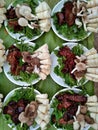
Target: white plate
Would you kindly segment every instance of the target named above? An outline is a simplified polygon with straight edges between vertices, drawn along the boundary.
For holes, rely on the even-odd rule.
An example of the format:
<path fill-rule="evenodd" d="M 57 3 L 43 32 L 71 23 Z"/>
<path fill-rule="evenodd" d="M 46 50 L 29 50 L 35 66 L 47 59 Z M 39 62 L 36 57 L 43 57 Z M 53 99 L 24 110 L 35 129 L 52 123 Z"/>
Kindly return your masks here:
<path fill-rule="evenodd" d="M 42 78 L 37 78 L 35 81 L 34 79 L 30 85 L 29 83 L 18 80 L 15 80 L 13 76 L 9 73 L 10 71 L 10 66 L 8 62 L 5 62 L 4 67 L 3 65 L 4 71 L 4 72 L 7 78 L 13 83 L 20 86 L 26 86 L 33 85 L 40 81 L 41 79 Z M 30 45 L 35 46 L 35 43 L 29 42 L 27 43 Z M 25 42 L 24 43 L 24 44 L 28 42 L 27 41 Z"/>
<path fill-rule="evenodd" d="M 60 35 L 54 24 L 53 18 L 51 18 L 51 22 L 52 28 L 55 34 L 60 38 L 66 41 L 70 41 L 74 42 L 81 41 L 88 37 L 91 33 L 92 32 L 88 32 L 86 36 L 81 39 L 71 39 L 71 40 L 65 37 L 61 34 Z M 62 0 L 56 4 L 53 9 L 51 14 L 53 17 L 54 13 L 59 12 L 60 12 L 63 7 L 64 3 L 68 1 L 69 0 Z M 73 0 L 71 0 L 71 1 L 72 1 Z M 77 33 L 77 35 L 78 35 L 78 34 Z"/>
<path fill-rule="evenodd" d="M 43 31 L 41 31 L 40 35 L 34 36 L 30 39 L 27 37 L 22 33 L 14 33 L 10 31 L 7 25 L 8 25 L 8 21 L 6 20 L 5 19 L 4 24 L 5 28 L 9 35 L 13 38 L 19 41 L 23 40 L 24 41 L 33 41 L 37 39 L 41 36 L 43 36 L 41 35 L 45 32 Z M 9 10 L 12 5 L 13 7 L 13 3 L 11 3 L 8 7 Z"/>
<path fill-rule="evenodd" d="M 50 75 L 54 81 L 58 84 L 63 87 L 71 87 L 65 83 L 63 78 L 61 78 L 61 77 L 56 75 L 54 72 L 54 68 L 58 65 L 58 60 L 57 62 L 58 57 L 56 56 L 54 52 L 52 52 L 51 55 L 52 64 L 51 67 L 51 71 Z M 70 49 L 71 49 L 79 43 L 67 42 L 69 43 L 64 43 L 63 46 L 67 45 Z M 88 50 L 87 48 L 83 46 L 84 53 L 85 52 Z M 59 46 L 54 49 L 56 50 L 60 49 L 59 48 Z M 87 81 L 87 80 L 83 83 L 85 84 Z M 72 86 L 75 87 L 77 86 Z"/>
<path fill-rule="evenodd" d="M 9 98 L 13 96 L 15 92 L 16 91 L 22 88 L 20 87 L 21 88 L 12 89 L 14 90 L 10 91 L 4 99 L 3 105 L 5 105 Z M 14 130 L 17 130 L 14 124 L 8 124 L 8 126 Z M 31 126 L 29 129 L 30 130 L 37 130 L 39 127 L 37 124 L 36 127 Z M 36 95 L 41 93 L 37 90 L 35 88 L 34 91 Z M 27 88 L 28 87 L 23 87 L 24 89 L 28 89 Z M 30 89 L 32 88 L 28 88 L 29 89 Z M 14 125 L 14 129 L 13 127 Z"/>
<path fill-rule="evenodd" d="M 65 92 L 69 90 L 71 90 L 76 93 L 79 94 L 77 93 L 81 92 L 81 90 L 76 88 L 65 88 L 67 89 L 63 89 L 57 92 L 52 98 L 50 102 L 50 106 L 52 106 L 52 104 L 56 96 L 60 93 Z M 85 128 L 81 129 L 83 130 L 87 130 L 91 127 L 89 126 L 91 125 L 87 124 L 86 123 Z M 61 128 L 57 128 L 54 124 L 53 126 L 58 130 L 63 130 Z M 51 107 L 50 110 L 52 116 L 52 114 L 54 109 Z"/>

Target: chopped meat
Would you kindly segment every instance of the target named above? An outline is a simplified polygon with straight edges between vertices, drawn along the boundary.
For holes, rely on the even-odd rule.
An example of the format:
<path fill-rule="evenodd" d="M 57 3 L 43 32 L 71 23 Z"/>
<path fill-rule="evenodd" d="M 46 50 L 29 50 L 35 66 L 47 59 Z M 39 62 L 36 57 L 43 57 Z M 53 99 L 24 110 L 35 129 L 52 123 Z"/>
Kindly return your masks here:
<path fill-rule="evenodd" d="M 71 72 L 75 67 L 76 64 L 74 60 L 76 59 L 74 52 L 73 54 L 69 47 L 65 46 L 64 46 L 60 48 L 58 52 L 58 56 L 60 57 L 64 57 L 63 60 L 63 64 L 64 66 L 62 70 L 60 70 L 64 73 L 68 73 L 73 77 L 74 77 L 73 73 L 72 75 Z"/>
<path fill-rule="evenodd" d="M 59 12 L 55 15 L 57 16 L 59 25 L 61 25 L 65 23 L 64 16 L 65 15 L 61 12 Z"/>
<path fill-rule="evenodd" d="M 15 32 L 17 32 L 23 30 L 23 27 L 19 25 L 17 20 L 10 20 L 9 22 L 8 20 L 8 25 L 12 28 L 13 28 Z"/>
<path fill-rule="evenodd" d="M 17 18 L 14 7 L 11 6 L 10 9 L 7 10 L 6 15 L 7 19 L 13 19 Z"/>
<path fill-rule="evenodd" d="M 73 119 L 73 115 L 67 112 L 65 112 L 63 116 L 64 121 L 68 122 L 69 121 Z"/>
<path fill-rule="evenodd" d="M 63 119 L 65 118 L 61 118 L 59 121 L 59 124 L 64 125 L 68 123 Z"/>
<path fill-rule="evenodd" d="M 28 102 L 28 101 L 24 99 L 20 99 L 18 102 L 12 101 L 9 102 L 7 106 L 4 107 L 3 112 L 5 114 L 7 114 L 11 116 L 12 121 L 16 124 L 20 123 L 19 122 L 18 117 L 20 113 L 24 111 L 26 106 L 27 106 Z"/>
<path fill-rule="evenodd" d="M 74 6 L 73 7 L 73 2 L 68 1 L 68 3 L 67 1 L 64 5 L 63 12 L 64 12 L 65 20 L 69 27 L 70 26 L 71 26 L 75 23 L 76 15 L 74 15 L 72 11 Z"/>

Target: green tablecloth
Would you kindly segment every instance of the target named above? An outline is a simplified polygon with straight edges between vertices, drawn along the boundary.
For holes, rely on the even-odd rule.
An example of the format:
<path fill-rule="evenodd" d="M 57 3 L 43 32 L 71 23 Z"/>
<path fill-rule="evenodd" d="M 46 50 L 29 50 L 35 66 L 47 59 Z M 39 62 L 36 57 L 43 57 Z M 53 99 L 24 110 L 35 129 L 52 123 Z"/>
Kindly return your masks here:
<path fill-rule="evenodd" d="M 48 77 L 45 81 L 41 81 L 35 85 L 34 84 L 34 88 L 38 89 L 39 91 L 43 93 L 48 93 L 49 95 L 50 100 L 51 98 L 58 90 L 62 89 L 62 87 L 61 87 L 54 82 L 49 75 Z M 44 33 L 40 38 L 35 41 L 34 42 L 39 46 L 40 46 L 45 43 L 47 43 L 49 46 L 50 53 L 57 45 L 60 45 L 65 42 L 64 41 L 57 37 L 52 30 L 52 28 L 48 33 Z M 3 93 L 4 95 L 4 96 L 13 89 L 17 87 L 20 87 L 10 82 L 6 77 L 3 72 L 0 75 L 0 93 Z M 12 44 L 13 44 L 15 40 L 9 36 L 5 29 L 4 28 L 3 26 L 1 30 L 0 28 L 0 38 L 4 40 L 4 44 L 6 47 L 7 48 Z M 94 36 L 92 33 L 88 38 L 81 42 L 78 42 L 84 45 L 88 48 L 94 47 L 93 46 L 94 40 Z M 10 130 L 10 129 L 7 125 L 2 116 L 1 114 L 0 117 L 0 130 Z M 51 8 L 55 7 L 53 6 L 60 0 L 46 0 L 48 4 L 49 4 Z M 7 8 L 8 4 L 12 2 L 14 0 L 6 0 L 6 6 Z M 53 128 L 48 128 L 48 130 L 56 130 Z M 90 81 L 89 85 L 93 85 Z M 86 86 L 88 86 L 87 84 Z"/>

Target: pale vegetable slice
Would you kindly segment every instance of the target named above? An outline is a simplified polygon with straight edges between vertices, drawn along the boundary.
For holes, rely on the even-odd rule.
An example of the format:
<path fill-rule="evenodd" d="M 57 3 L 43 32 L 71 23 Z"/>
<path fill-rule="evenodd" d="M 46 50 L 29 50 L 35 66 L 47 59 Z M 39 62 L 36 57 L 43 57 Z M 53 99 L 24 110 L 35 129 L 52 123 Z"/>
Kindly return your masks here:
<path fill-rule="evenodd" d="M 3 15 L 1 14 L 6 13 L 6 8 L 0 8 L 0 15 Z"/>
<path fill-rule="evenodd" d="M 84 53 L 85 57 L 86 56 L 92 55 L 97 53 L 97 50 L 94 48 L 91 49 Z"/>
<path fill-rule="evenodd" d="M 37 124 L 41 124 L 42 120 L 42 119 L 37 116 L 35 119 L 35 120 Z"/>
<path fill-rule="evenodd" d="M 94 7 L 98 5 L 98 0 L 90 0 L 92 1 L 88 1 L 87 8 L 89 8 Z"/>
<path fill-rule="evenodd" d="M 98 23 L 98 18 L 93 18 L 95 19 L 90 19 L 89 18 L 88 23 L 93 23 L 91 24 L 95 23 Z"/>
<path fill-rule="evenodd" d="M 73 129 L 75 130 L 79 130 L 80 125 L 78 121 L 74 121 L 76 122 L 73 122 Z"/>
<path fill-rule="evenodd" d="M 91 96 L 88 96 L 87 99 L 87 103 L 92 102 L 97 102 L 97 96 L 95 95 Z"/>
<path fill-rule="evenodd" d="M 91 27 L 96 29 L 98 27 L 98 23 L 93 23 L 91 24 L 90 22 L 88 25 L 87 23 L 87 27 Z"/>
<path fill-rule="evenodd" d="M 85 75 L 85 78 L 88 80 L 95 81 L 93 82 L 98 82 L 98 78 L 96 79 L 97 78 L 93 78 L 87 75 Z"/>
<path fill-rule="evenodd" d="M 98 103 L 96 102 L 91 102 L 93 103 L 89 102 L 91 103 L 86 103 L 87 106 L 93 106 L 91 107 L 95 106 L 93 107 L 98 107 Z"/>
<path fill-rule="evenodd" d="M 50 69 L 50 65 L 40 65 L 40 68 L 43 69 Z"/>
<path fill-rule="evenodd" d="M 42 60 L 45 59 L 50 58 L 50 54 L 47 52 L 45 52 L 40 54 L 36 57 Z"/>
<path fill-rule="evenodd" d="M 49 57 L 48 59 L 42 60 L 41 59 L 40 63 L 46 65 L 44 64 L 48 64 L 51 65 L 51 61 Z"/>
<path fill-rule="evenodd" d="M 38 73 L 38 74 L 42 80 L 45 80 L 47 76 L 47 75 L 41 72 Z"/>
<path fill-rule="evenodd" d="M 98 124 L 96 123 L 92 124 L 91 123 L 91 127 L 95 130 L 98 130 Z"/>
<path fill-rule="evenodd" d="M 44 1 L 42 2 L 35 8 L 35 12 L 38 13 L 48 10 L 51 11 L 51 10 L 48 4 Z"/>
<path fill-rule="evenodd" d="M 87 60 L 86 62 L 87 66 L 92 67 L 98 67 L 98 59 L 97 58 L 95 59 Z"/>
<path fill-rule="evenodd" d="M 49 104 L 49 99 L 38 99 L 36 100 L 40 103 L 43 103 L 45 105 Z"/>
<path fill-rule="evenodd" d="M 47 75 L 51 74 L 50 73 L 50 69 L 41 69 L 41 72 Z"/>
<path fill-rule="evenodd" d="M 37 100 L 38 98 L 47 99 L 48 98 L 48 94 L 40 94 L 36 95 Z"/>
<path fill-rule="evenodd" d="M 91 112 L 98 113 L 98 107 L 88 107 L 88 110 Z"/>
<path fill-rule="evenodd" d="M 40 104 L 38 108 L 39 111 L 43 113 L 46 113 L 47 111 L 47 106 L 43 104 Z M 45 100 L 45 99 L 44 98 L 44 100 Z"/>
<path fill-rule="evenodd" d="M 43 12 L 40 12 L 36 14 L 39 19 L 47 19 L 51 17 L 50 12 L 47 10 Z"/>
<path fill-rule="evenodd" d="M 44 45 L 38 48 L 35 52 L 49 52 L 48 47 L 47 43 L 46 45 L 45 43 Z"/>
<path fill-rule="evenodd" d="M 88 25 L 87 30 L 87 31 L 94 32 L 94 33 L 98 33 L 98 28 L 90 27 Z"/>
<path fill-rule="evenodd" d="M 5 1 L 4 0 L 0 0 L 0 7 L 3 7 L 5 5 Z"/>
<path fill-rule="evenodd" d="M 92 55 L 89 55 L 87 58 L 88 60 L 98 58 L 98 53 Z"/>
<path fill-rule="evenodd" d="M 87 72 L 90 73 L 94 74 L 98 74 L 98 68 L 87 68 Z"/>

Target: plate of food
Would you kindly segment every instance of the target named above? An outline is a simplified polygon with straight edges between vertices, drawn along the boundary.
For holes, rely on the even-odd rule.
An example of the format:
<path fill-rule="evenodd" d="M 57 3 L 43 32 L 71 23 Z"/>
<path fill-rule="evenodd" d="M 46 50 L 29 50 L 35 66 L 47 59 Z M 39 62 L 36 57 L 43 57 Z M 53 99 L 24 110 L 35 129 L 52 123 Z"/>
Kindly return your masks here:
<path fill-rule="evenodd" d="M 19 87 L 21 88 L 17 88 L 8 93 L 8 94 L 5 98 L 3 104 L 3 115 L 6 122 L 10 128 L 13 128 L 13 130 L 23 129 L 28 130 L 37 130 L 39 128 L 44 129 L 44 127 L 46 127 L 49 121 L 49 102 L 48 95 L 46 94 L 42 94 L 38 91 L 33 88 L 27 87 Z M 43 115 L 43 113 L 45 117 L 47 114 L 47 120 L 44 120 Z M 38 118 L 39 116 L 40 118 L 40 123 L 39 125 Z M 42 110 L 42 107 L 44 107 L 44 110 Z M 44 113 L 41 112 L 43 111 Z M 43 104 L 42 102 L 43 100 Z M 45 125 L 42 125 L 43 124 Z"/>
<path fill-rule="evenodd" d="M 52 28 L 56 35 L 62 39 L 68 41 L 74 41 L 74 42 L 83 40 L 88 37 L 91 33 L 91 30 L 88 29 L 87 20 L 86 18 L 88 18 L 87 12 L 86 8 L 87 10 L 87 2 L 85 1 L 76 1 L 78 2 L 74 1 L 70 0 L 71 1 L 67 0 L 63 0 L 59 2 L 55 5 L 55 6 L 52 11 L 52 16 L 51 20 Z"/>
<path fill-rule="evenodd" d="M 41 2 L 41 0 L 36 0 L 38 1 L 32 0 L 21 0 L 23 1 L 14 0 L 16 1 L 12 3 L 8 6 L 6 14 L 7 19 L 4 24 L 7 31 L 9 35 L 15 39 L 19 40 L 19 41 L 23 40 L 25 41 L 29 41 L 34 40 L 40 37 L 44 32 L 48 32 L 49 31 L 51 26 L 50 17 L 51 16 L 50 14 L 51 10 L 49 6 L 45 1 Z"/>
<path fill-rule="evenodd" d="M 49 74 L 50 73 L 51 61 L 49 52 L 47 43 L 37 49 L 35 44 L 31 42 L 19 42 L 12 45 L 11 45 L 7 51 L 6 56 L 7 54 L 7 59 L 4 65 L 4 72 L 8 79 L 13 83 L 17 85 L 24 86 L 28 86 L 36 83 L 42 79 L 43 80 L 45 80 Z M 45 55 L 46 55 L 46 57 L 42 57 Z"/>
<path fill-rule="evenodd" d="M 96 109 L 98 101 L 97 102 L 97 97 L 96 95 L 88 96 L 83 94 L 81 90 L 77 89 L 65 89 L 61 90 L 54 95 L 50 103 L 51 109 L 51 124 L 58 130 L 66 129 L 67 130 L 77 130 L 75 129 L 89 130 L 89 128 L 97 128 L 97 118 L 94 117 L 94 115 L 96 115 L 94 111 L 96 111 L 95 109 Z M 93 104 L 93 106 L 90 105 Z M 92 102 L 94 103 L 91 103 Z M 94 110 L 93 109 L 94 107 Z"/>
<path fill-rule="evenodd" d="M 74 86 L 72 87 L 80 86 L 86 83 L 87 81 L 85 77 L 86 69 L 86 65 L 84 64 L 85 60 L 85 56 L 83 56 L 83 52 L 84 54 L 88 49 L 82 45 L 78 44 L 79 43 L 75 43 L 67 42 L 69 43 L 65 43 L 59 47 L 59 46 L 55 48 L 53 52 L 51 53 L 51 57 L 52 63 L 51 72 L 50 74 L 52 78 L 55 82 L 61 86 L 65 87 Z M 76 68 L 76 65 L 79 60 L 80 62 L 80 59 L 83 60 L 82 65 L 81 66 L 81 62 L 79 66 L 80 70 L 77 71 L 75 68 Z M 79 58 L 79 56 L 81 57 L 83 58 Z"/>

